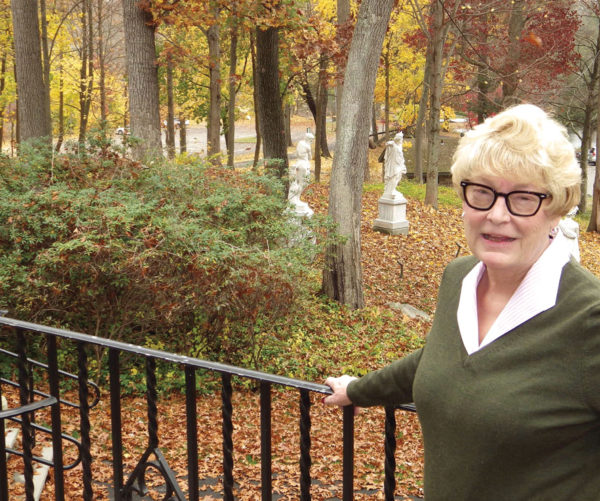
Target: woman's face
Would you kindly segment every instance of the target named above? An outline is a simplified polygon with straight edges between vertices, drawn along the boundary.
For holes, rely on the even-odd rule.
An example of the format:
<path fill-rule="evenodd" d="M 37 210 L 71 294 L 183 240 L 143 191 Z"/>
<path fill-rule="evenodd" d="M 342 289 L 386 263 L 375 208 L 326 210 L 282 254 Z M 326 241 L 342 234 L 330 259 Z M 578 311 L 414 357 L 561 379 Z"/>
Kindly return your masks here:
<path fill-rule="evenodd" d="M 549 200 L 544 200 L 536 215 L 526 217 L 513 215 L 508 210 L 505 197 L 498 196 L 493 206 L 487 210 L 473 209 L 463 201 L 465 233 L 468 244 L 473 254 L 484 263 L 490 272 L 498 271 L 507 274 L 513 274 L 520 280 L 548 246 L 550 242 L 549 235 L 551 230 L 558 225 L 560 217 L 550 215 L 544 210 Z M 518 190 L 522 190 L 545 193 L 544 188 L 528 183 L 514 182 L 500 177 L 481 175 L 469 179 L 468 181 L 485 185 L 501 193 L 508 193 Z"/>

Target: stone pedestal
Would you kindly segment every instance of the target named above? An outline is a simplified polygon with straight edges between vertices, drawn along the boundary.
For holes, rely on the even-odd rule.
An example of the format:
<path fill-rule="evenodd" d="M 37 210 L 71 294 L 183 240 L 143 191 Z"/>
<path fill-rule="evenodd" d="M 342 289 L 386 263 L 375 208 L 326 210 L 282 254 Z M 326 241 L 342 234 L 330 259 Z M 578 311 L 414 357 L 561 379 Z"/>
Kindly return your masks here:
<path fill-rule="evenodd" d="M 385 194 L 378 200 L 379 216 L 374 222 L 372 229 L 393 235 L 402 234 L 408 234 L 409 223 L 406 219 L 406 198 L 399 192 L 395 190 L 390 194 Z"/>

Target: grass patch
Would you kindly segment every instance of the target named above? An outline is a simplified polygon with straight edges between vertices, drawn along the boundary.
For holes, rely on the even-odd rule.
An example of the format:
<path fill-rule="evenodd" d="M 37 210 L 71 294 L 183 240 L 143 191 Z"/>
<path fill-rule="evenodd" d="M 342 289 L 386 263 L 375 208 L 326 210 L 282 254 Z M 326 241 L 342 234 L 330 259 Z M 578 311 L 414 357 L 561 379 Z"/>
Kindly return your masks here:
<path fill-rule="evenodd" d="M 403 195 L 423 201 L 425 197 L 426 185 L 417 183 L 411 180 L 405 179 L 399 183 L 397 188 Z M 461 199 L 452 187 L 440 185 L 438 187 L 438 203 L 441 205 L 447 205 L 457 207 L 459 207 L 463 204 Z M 372 183 L 364 186 L 364 191 L 378 191 L 383 192 L 384 187 L 384 183 Z"/>

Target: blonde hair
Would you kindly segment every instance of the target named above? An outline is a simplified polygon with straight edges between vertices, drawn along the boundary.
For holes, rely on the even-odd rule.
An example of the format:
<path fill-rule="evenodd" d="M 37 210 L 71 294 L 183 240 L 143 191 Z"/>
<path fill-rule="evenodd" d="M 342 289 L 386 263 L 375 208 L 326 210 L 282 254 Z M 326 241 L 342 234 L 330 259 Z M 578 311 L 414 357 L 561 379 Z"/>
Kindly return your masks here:
<path fill-rule="evenodd" d="M 511 107 L 479 124 L 462 137 L 454 154 L 451 170 L 454 187 L 462 198 L 460 182 L 478 175 L 489 175 L 538 185 L 553 196 L 546 208 L 549 214 L 564 216 L 579 203 L 581 188 L 581 170 L 576 159 L 573 145 L 569 142 L 565 128 L 536 106 L 529 104 L 522 104 Z"/>

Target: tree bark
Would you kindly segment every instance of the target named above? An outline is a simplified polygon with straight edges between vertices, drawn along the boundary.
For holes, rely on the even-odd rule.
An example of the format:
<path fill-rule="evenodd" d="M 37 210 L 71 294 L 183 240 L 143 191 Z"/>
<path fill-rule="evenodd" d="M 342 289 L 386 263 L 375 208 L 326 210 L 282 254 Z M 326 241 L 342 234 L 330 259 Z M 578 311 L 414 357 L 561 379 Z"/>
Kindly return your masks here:
<path fill-rule="evenodd" d="M 78 140 L 81 145 L 84 142 L 86 137 L 90 111 L 93 85 L 93 33 L 92 10 L 91 0 L 84 0 L 81 4 L 82 37 L 81 54 L 80 81 L 79 99 L 80 109 L 79 134 Z"/>
<path fill-rule="evenodd" d="M 337 21 L 338 25 L 343 25 L 349 20 L 350 16 L 350 0 L 337 0 Z M 341 107 L 343 88 L 343 82 L 339 82 L 337 86 L 336 91 L 336 135 L 337 133 L 337 126 L 341 112 Z"/>
<path fill-rule="evenodd" d="M 175 159 L 175 126 L 174 119 L 175 121 L 173 86 L 173 68 L 171 55 L 167 54 L 166 73 L 167 108 L 166 142 L 168 159 Z M 182 124 L 180 117 L 180 128 L 186 124 Z"/>
<path fill-rule="evenodd" d="M 4 52 L 0 61 L 0 98 L 4 92 L 6 80 L 6 64 L 7 56 L 6 52 Z M 0 105 L 0 153 L 3 147 L 4 127 L 4 113 L 6 109 L 4 105 Z"/>
<path fill-rule="evenodd" d="M 326 113 L 327 109 L 327 89 L 326 85 L 327 71 L 327 61 L 325 57 L 321 57 L 319 64 L 319 76 L 317 90 L 316 112 L 315 123 L 315 153 L 314 157 L 315 163 L 315 182 L 319 183 L 321 174 L 321 156 L 329 156 L 329 150 L 323 151 L 323 144 L 327 147 Z"/>
<path fill-rule="evenodd" d="M 523 0 L 515 0 L 511 2 L 511 12 L 509 22 L 509 48 L 507 62 L 503 69 L 502 102 L 502 107 L 507 107 L 518 102 L 516 94 L 519 78 L 518 72 L 522 32 L 525 25 L 525 17 L 524 13 L 525 5 Z"/>
<path fill-rule="evenodd" d="M 326 127 L 326 112 L 318 118 L 318 103 L 319 95 L 324 91 L 325 107 L 327 103 L 326 96 L 327 89 L 320 83 L 317 84 L 316 101 L 307 79 L 305 75 L 301 82 L 301 86 L 303 91 L 303 96 L 307 105 L 313 116 L 313 119 L 315 123 L 315 131 L 317 127 L 317 121 L 321 120 L 321 126 Z M 322 156 L 329 158 L 331 157 L 328 146 L 326 135 L 320 139 L 320 147 L 321 155 Z M 320 74 L 319 79 L 324 78 Z M 316 143 L 319 139 L 320 138 L 316 138 Z"/>
<path fill-rule="evenodd" d="M 600 170 L 598 164 L 598 147 L 600 144 L 600 119 L 597 119 L 596 138 L 596 160 L 594 181 L 592 191 L 592 205 L 590 219 L 587 229 L 588 232 L 600 232 Z M 594 94 L 594 90 L 600 87 L 600 63 L 598 60 L 599 56 L 596 54 L 593 70 L 593 78 L 591 84 L 590 97 Z M 582 199 L 587 198 L 587 146 L 585 151 L 582 142 L 581 155 L 585 173 L 582 177 L 585 184 L 582 188 Z M 597 93 L 597 117 L 600 117 L 600 93 Z M 600 23 L 599 21 L 598 32 L 598 36 L 596 50 L 600 52 Z M 585 211 L 585 200 L 583 206 Z M 580 210 L 582 204 L 580 202 Z"/>
<path fill-rule="evenodd" d="M 438 0 L 433 3 L 433 26 L 432 28 L 433 32 L 431 40 L 432 48 L 431 81 L 429 94 L 430 100 L 428 126 L 428 158 L 425 203 L 437 208 L 439 144 L 440 123 L 439 122 L 440 117 L 442 82 L 443 78 L 442 72 L 444 36 L 443 32 L 444 14 L 442 0 Z"/>
<path fill-rule="evenodd" d="M 125 45 L 126 51 L 129 97 L 129 107 L 131 131 L 132 136 L 139 138 L 140 142 L 132 147 L 133 156 L 142 161 L 149 161 L 156 157 L 162 157 L 162 150 L 160 128 L 159 97 L 158 77 L 155 47 L 155 32 L 151 15 L 139 8 L 137 0 L 122 0 L 125 37 L 127 41 Z"/>
<path fill-rule="evenodd" d="M 217 20 L 207 31 L 207 35 L 209 54 L 209 104 L 207 130 L 207 152 L 210 162 L 217 166 L 221 164 L 220 134 L 221 90 L 220 67 L 220 27 Z M 214 19 L 218 20 L 218 10 Z"/>
<path fill-rule="evenodd" d="M 18 132 L 19 140 L 23 141 L 34 138 L 46 138 L 50 144 L 52 134 L 49 102 L 44 81 L 41 54 L 37 4 L 37 0 L 11 0 L 12 9 L 18 100 Z"/>
<path fill-rule="evenodd" d="M 253 103 L 255 119 L 255 126 L 256 142 L 254 154 L 253 165 L 252 167 L 255 172 L 258 168 L 258 163 L 260 156 L 260 150 L 262 141 L 261 128 L 259 121 L 260 119 L 258 109 L 259 109 L 257 83 L 258 79 L 257 74 L 257 66 L 255 44 L 255 37 L 252 32 L 250 35 L 250 46 L 253 80 L 254 83 L 253 88 Z"/>
<path fill-rule="evenodd" d="M 256 80 L 258 103 L 258 115 L 264 147 L 265 166 L 281 178 L 287 181 L 288 164 L 287 147 L 285 137 L 285 128 L 279 78 L 279 33 L 277 28 L 271 27 L 263 29 L 259 26 L 256 30 Z"/>
<path fill-rule="evenodd" d="M 187 128 L 186 123 L 187 117 L 183 115 L 180 115 L 179 141 L 180 145 L 180 153 L 187 153 Z"/>
<path fill-rule="evenodd" d="M 97 11 L 98 27 L 97 48 L 99 72 L 99 81 L 100 107 L 100 112 L 102 132 L 103 137 L 106 137 L 107 129 L 108 125 L 107 121 L 108 117 L 108 108 L 106 92 L 106 60 L 104 36 L 104 31 L 103 27 L 104 21 L 104 9 L 103 11 L 104 0 L 98 0 L 96 9 Z"/>
<path fill-rule="evenodd" d="M 351 44 L 345 76 L 341 110 L 338 126 L 337 143 L 330 183 L 329 214 L 337 225 L 337 230 L 345 239 L 343 243 L 331 245 L 327 254 L 323 274 L 323 291 L 330 297 L 353 308 L 362 308 L 364 303 L 361 257 L 361 237 L 360 233 L 362 190 L 364 171 L 368 148 L 369 122 L 377 71 L 383 43 L 394 0 L 363 0 L 359 9 L 358 18 Z"/>
<path fill-rule="evenodd" d="M 230 33 L 230 64 L 228 88 L 229 89 L 228 112 L 227 143 L 228 155 L 228 159 L 227 163 L 229 167 L 234 168 L 235 142 L 235 112 L 237 85 L 237 56 L 238 34 L 238 25 L 234 18 Z"/>
<path fill-rule="evenodd" d="M 422 88 L 421 98 L 420 98 L 415 131 L 415 141 L 414 145 L 415 151 L 415 159 L 414 178 L 417 183 L 422 184 L 424 180 L 423 174 L 424 170 L 423 165 L 423 157 L 424 159 L 423 147 L 426 138 L 425 127 L 425 119 L 427 115 L 427 104 L 429 100 L 431 75 L 433 56 L 432 43 L 427 44 L 426 58 Z"/>

